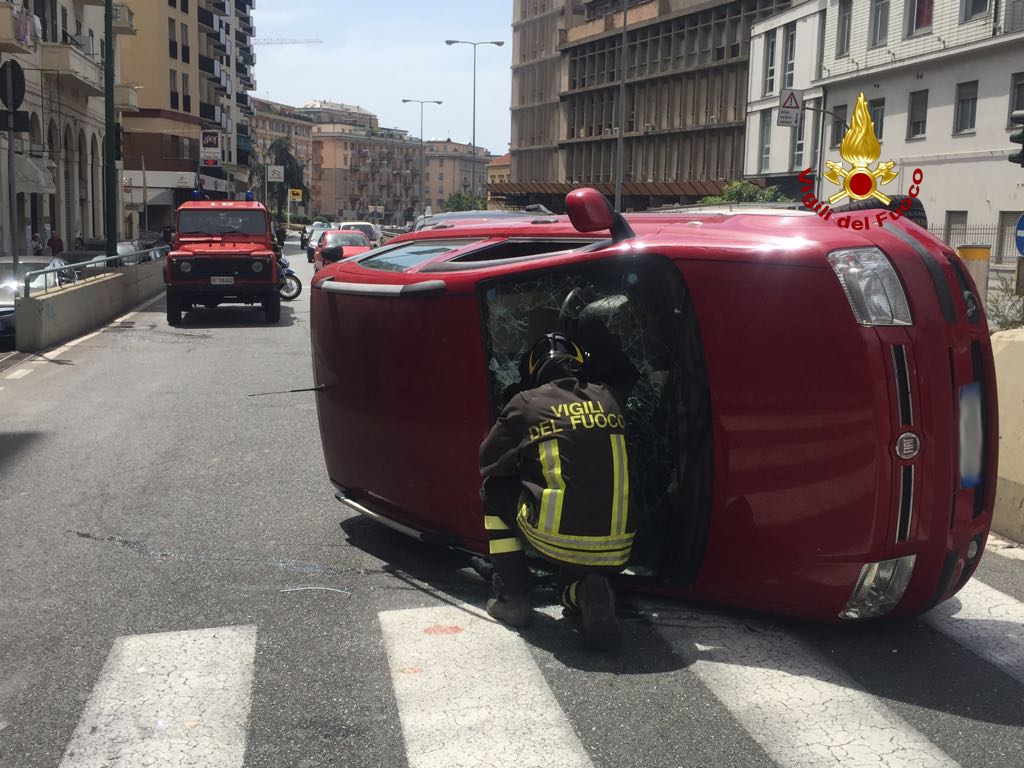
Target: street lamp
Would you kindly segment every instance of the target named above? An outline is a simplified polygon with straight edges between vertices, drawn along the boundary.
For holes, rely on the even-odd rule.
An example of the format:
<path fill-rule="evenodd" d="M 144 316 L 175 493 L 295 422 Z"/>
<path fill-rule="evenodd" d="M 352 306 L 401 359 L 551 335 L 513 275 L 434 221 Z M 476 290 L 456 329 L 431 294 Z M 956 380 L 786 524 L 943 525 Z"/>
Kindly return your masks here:
<path fill-rule="evenodd" d="M 464 44 L 473 46 L 473 99 L 472 103 L 473 117 L 471 155 L 471 172 L 473 176 L 473 182 L 471 186 L 471 209 L 476 209 L 476 203 L 477 169 L 475 165 L 475 143 L 476 101 L 476 47 L 479 45 L 494 45 L 500 47 L 504 45 L 503 41 L 475 41 L 452 40 L 450 39 L 445 41 L 446 45 L 451 46 L 457 44 Z"/>
<path fill-rule="evenodd" d="M 424 166 L 425 168 L 423 129 L 423 111 L 425 103 L 429 103 L 441 105 L 443 101 L 437 100 L 403 99 L 402 103 L 419 103 L 420 107 L 420 169 L 419 200 L 421 209 L 421 213 L 425 213 L 426 204 L 424 182 Z"/>

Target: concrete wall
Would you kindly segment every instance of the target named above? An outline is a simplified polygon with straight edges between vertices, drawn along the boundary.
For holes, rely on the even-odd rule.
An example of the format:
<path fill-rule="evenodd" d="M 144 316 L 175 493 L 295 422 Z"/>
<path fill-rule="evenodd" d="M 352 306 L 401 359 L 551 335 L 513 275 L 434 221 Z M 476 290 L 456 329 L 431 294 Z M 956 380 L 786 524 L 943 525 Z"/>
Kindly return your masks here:
<path fill-rule="evenodd" d="M 994 333 L 992 340 L 996 369 L 999 404 L 1000 438 L 999 474 L 993 525 L 993 530 L 1015 541 L 1024 542 L 1024 329 Z"/>
<path fill-rule="evenodd" d="M 16 348 L 23 352 L 38 352 L 96 329 L 147 299 L 157 295 L 164 290 L 163 272 L 164 261 L 157 261 L 112 271 L 94 280 L 16 301 Z"/>

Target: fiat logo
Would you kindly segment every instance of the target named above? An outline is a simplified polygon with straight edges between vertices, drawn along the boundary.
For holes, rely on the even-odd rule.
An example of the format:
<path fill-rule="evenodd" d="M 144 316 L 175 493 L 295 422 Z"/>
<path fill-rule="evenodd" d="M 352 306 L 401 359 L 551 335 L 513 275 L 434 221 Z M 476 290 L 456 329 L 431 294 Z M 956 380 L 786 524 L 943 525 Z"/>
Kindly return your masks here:
<path fill-rule="evenodd" d="M 900 459 L 907 460 L 915 458 L 918 454 L 920 450 L 920 439 L 915 433 L 907 432 L 899 436 L 895 444 L 895 450 L 896 454 Z"/>

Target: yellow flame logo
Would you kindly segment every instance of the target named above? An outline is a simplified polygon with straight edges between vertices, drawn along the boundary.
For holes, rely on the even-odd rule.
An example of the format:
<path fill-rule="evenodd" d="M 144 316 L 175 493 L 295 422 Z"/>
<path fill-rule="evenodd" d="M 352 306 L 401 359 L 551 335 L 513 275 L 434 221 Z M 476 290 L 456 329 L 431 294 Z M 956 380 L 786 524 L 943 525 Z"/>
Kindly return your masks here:
<path fill-rule="evenodd" d="M 879 158 L 881 150 L 864 95 L 861 91 L 856 105 L 849 129 L 844 137 L 840 149 L 841 157 L 854 167 L 848 171 L 843 164 L 827 160 L 826 164 L 829 170 L 822 176 L 843 189 L 829 198 L 829 203 L 834 204 L 847 196 L 856 201 L 874 197 L 887 206 L 892 200 L 878 190 L 878 186 L 892 181 L 899 173 L 892 171 L 896 163 L 892 161 L 879 163 L 873 171 L 868 167 Z"/>

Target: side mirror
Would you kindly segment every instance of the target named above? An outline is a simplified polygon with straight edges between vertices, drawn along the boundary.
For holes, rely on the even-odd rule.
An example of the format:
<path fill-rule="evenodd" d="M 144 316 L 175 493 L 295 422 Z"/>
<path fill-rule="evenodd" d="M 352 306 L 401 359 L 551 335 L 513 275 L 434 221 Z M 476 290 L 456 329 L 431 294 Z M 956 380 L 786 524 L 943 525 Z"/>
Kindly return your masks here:
<path fill-rule="evenodd" d="M 610 230 L 614 241 L 618 242 L 634 237 L 635 234 L 623 217 L 600 192 L 592 188 L 583 188 L 571 191 L 566 197 L 566 207 L 571 223 L 579 232 L 591 232 L 605 230 Z"/>
<path fill-rule="evenodd" d="M 170 227 L 165 227 L 162 231 L 162 241 L 168 244 L 172 244 L 172 231 Z"/>

